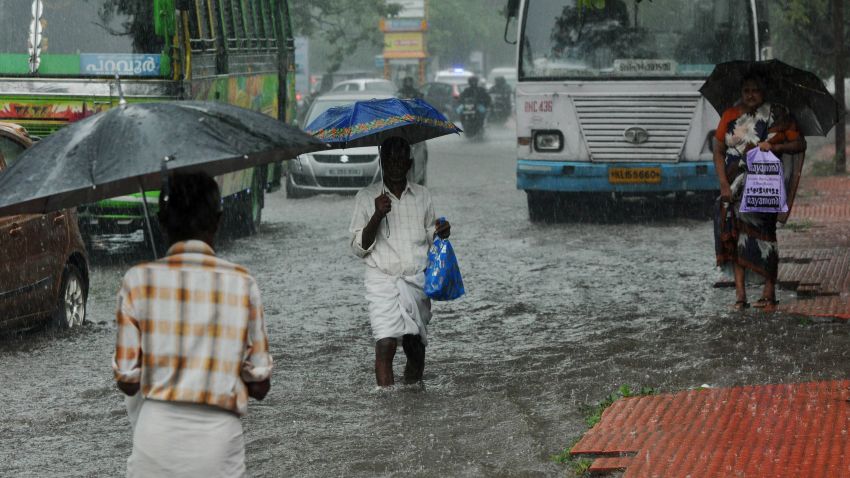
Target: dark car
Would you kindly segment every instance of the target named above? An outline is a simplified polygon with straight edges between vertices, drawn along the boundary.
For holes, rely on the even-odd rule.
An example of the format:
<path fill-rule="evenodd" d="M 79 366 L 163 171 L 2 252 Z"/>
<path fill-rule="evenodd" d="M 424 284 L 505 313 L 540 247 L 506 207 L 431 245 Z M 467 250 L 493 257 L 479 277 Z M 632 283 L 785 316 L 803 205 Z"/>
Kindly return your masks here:
<path fill-rule="evenodd" d="M 48 321 L 62 328 L 78 327 L 86 321 L 86 305 L 89 283 L 89 270 L 87 254 L 78 226 L 75 210 L 69 209 L 43 214 L 28 214 L 0 217 L 0 329 L 5 331 L 29 328 Z M 18 125 L 0 122 L 0 174 L 18 159 L 19 154 L 32 145 L 32 140 L 24 129 Z"/>
<path fill-rule="evenodd" d="M 448 118 L 456 121 L 457 117 L 456 107 L 457 108 L 460 95 L 467 85 L 463 84 L 436 81 L 427 83 L 422 88 L 424 100 L 436 108 Z"/>

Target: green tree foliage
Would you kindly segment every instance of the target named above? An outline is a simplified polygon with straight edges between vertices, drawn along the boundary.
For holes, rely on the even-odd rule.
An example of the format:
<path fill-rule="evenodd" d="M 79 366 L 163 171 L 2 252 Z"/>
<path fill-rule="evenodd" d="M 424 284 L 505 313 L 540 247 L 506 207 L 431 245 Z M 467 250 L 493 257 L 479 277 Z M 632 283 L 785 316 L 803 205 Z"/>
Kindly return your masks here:
<path fill-rule="evenodd" d="M 289 0 L 294 29 L 297 34 L 315 38 L 319 37 L 330 46 L 327 61 L 329 71 L 336 71 L 346 57 L 351 55 L 360 47 L 371 45 L 377 49 L 382 45 L 383 36 L 378 27 L 380 18 L 396 14 L 399 10 L 399 5 L 386 0 Z"/>
<path fill-rule="evenodd" d="M 478 50 L 499 61 L 504 61 L 512 57 L 513 48 L 506 44 L 503 39 L 505 20 L 503 10 L 505 6 L 505 0 L 428 0 L 429 19 L 428 44 L 429 54 L 439 56 L 443 64 L 463 64 L 468 60 L 470 52 Z"/>
<path fill-rule="evenodd" d="M 813 71 L 823 77 L 831 76 L 834 71 L 834 40 L 832 24 L 831 0 L 771 0 L 769 6 L 773 15 L 773 28 L 772 41 L 776 56 L 787 62 Z M 845 47 L 850 44 L 850 8 L 845 8 Z"/>

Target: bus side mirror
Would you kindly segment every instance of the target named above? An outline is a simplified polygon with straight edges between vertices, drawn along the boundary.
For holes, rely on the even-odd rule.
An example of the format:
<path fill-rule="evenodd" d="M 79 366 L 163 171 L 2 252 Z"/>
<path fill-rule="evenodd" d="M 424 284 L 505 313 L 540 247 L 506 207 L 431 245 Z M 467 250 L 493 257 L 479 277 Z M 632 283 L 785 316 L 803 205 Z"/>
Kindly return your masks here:
<path fill-rule="evenodd" d="M 519 0 L 508 0 L 505 10 L 505 15 L 507 20 L 518 17 L 519 5 Z"/>
<path fill-rule="evenodd" d="M 518 17 L 519 9 L 519 0 L 508 0 L 504 11 L 506 19 L 505 29 L 504 34 L 504 39 L 506 43 L 511 44 L 516 44 L 516 41 L 511 41 L 508 37 L 509 27 L 511 23 L 511 19 L 515 19 Z"/>

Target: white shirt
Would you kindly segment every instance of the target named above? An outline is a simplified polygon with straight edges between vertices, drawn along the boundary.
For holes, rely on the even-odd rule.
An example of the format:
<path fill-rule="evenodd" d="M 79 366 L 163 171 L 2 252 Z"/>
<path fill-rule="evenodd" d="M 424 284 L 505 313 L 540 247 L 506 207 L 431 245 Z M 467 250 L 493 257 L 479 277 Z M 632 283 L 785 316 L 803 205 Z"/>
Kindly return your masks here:
<path fill-rule="evenodd" d="M 400 198 L 396 198 L 382 183 L 375 183 L 363 189 L 356 195 L 354 211 L 350 227 L 352 237 L 351 246 L 357 256 L 365 259 L 367 266 L 375 268 L 387 274 L 397 276 L 407 276 L 423 272 L 427 266 L 427 254 L 432 242 L 435 229 L 435 215 L 430 193 L 425 187 L 408 181 L 407 185 Z M 385 190 L 392 201 L 392 209 L 380 223 L 374 243 L 367 249 L 362 248 L 362 239 L 363 231 L 375 211 L 375 199 Z"/>

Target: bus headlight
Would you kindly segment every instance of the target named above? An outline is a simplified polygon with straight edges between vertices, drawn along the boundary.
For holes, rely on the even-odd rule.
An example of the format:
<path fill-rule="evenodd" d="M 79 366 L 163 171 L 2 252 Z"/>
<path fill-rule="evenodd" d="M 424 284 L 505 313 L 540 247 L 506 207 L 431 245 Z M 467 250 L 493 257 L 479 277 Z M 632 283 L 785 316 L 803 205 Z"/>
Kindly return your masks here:
<path fill-rule="evenodd" d="M 533 132 L 533 142 L 535 150 L 542 152 L 558 152 L 563 150 L 563 134 L 557 130 L 542 130 Z"/>

